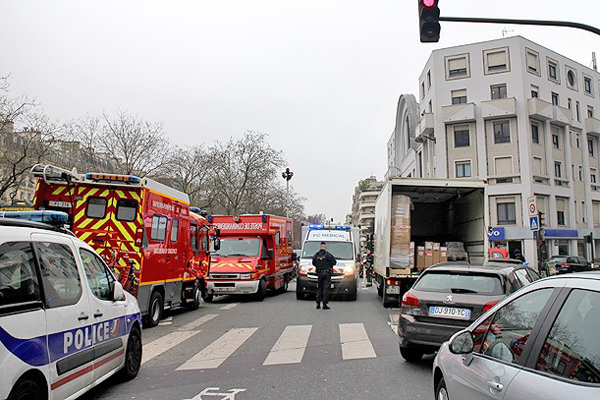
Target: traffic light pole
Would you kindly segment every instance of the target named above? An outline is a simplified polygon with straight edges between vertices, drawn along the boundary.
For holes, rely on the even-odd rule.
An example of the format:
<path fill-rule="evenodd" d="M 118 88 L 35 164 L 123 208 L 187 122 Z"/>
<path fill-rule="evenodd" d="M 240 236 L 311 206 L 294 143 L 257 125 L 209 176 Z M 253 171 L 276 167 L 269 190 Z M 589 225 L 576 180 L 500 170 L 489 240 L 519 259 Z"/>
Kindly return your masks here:
<path fill-rule="evenodd" d="M 440 16 L 438 21 L 455 22 L 482 23 L 499 23 L 504 24 L 527 25 L 548 26 L 563 27 L 567 27 L 580 29 L 600 35 L 600 29 L 589 25 L 575 22 L 564 21 L 542 20 L 517 19 L 495 18 L 460 17 L 448 17 Z"/>

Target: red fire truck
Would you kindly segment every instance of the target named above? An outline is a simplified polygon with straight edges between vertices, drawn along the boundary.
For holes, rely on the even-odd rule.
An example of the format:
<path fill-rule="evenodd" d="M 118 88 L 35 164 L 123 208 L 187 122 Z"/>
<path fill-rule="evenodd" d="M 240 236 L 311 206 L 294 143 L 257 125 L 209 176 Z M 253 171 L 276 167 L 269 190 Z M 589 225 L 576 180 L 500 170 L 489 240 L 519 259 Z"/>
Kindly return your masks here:
<path fill-rule="evenodd" d="M 220 249 L 212 254 L 210 274 L 207 280 L 207 293 L 204 301 L 211 301 L 213 296 L 235 294 L 250 294 L 255 296 L 257 300 L 262 301 L 265 297 L 268 290 L 286 291 L 294 270 L 292 257 L 293 251 L 293 238 L 292 219 L 264 214 L 257 215 L 222 215 L 208 216 L 208 221 L 219 231 Z"/>
<path fill-rule="evenodd" d="M 133 176 L 97 173 L 79 174 L 52 166 L 37 164 L 31 171 L 38 179 L 33 208 L 68 212 L 72 231 L 80 238 L 92 246 L 115 272 L 125 289 L 137 297 L 146 326 L 157 326 L 164 309 L 185 305 L 193 310 L 198 308 L 205 286 L 205 279 L 210 264 L 210 226 L 205 218 L 190 211 L 188 195 L 152 180 Z"/>

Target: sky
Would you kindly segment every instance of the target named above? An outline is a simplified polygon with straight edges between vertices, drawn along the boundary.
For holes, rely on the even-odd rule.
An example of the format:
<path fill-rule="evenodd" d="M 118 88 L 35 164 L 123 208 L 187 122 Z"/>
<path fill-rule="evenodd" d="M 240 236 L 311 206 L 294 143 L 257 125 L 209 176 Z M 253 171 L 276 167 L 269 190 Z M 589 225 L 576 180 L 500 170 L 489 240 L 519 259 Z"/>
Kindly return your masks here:
<path fill-rule="evenodd" d="M 374 175 L 382 179 L 387 169 L 386 144 L 394 129 L 398 97 L 404 93 L 418 93 L 418 78 L 431 50 L 503 37 L 503 29 L 506 35 L 521 35 L 585 65 L 591 65 L 591 52 L 600 50 L 600 36 L 575 29 L 443 22 L 440 43 L 426 44 L 419 43 L 417 0 L 115 0 L 0 0 L 0 75 L 10 74 L 11 95 L 31 94 L 51 118 L 63 121 L 122 109 L 150 121 L 162 122 L 169 139 L 177 145 L 206 144 L 241 137 L 247 129 L 267 133 L 273 147 L 282 150 L 294 175 L 290 185 L 305 198 L 306 214 L 322 213 L 341 222 L 350 211 L 354 188 L 359 180 Z M 441 15 L 567 20 L 594 25 L 600 12 L 598 0 L 495 1 L 440 0 Z"/>

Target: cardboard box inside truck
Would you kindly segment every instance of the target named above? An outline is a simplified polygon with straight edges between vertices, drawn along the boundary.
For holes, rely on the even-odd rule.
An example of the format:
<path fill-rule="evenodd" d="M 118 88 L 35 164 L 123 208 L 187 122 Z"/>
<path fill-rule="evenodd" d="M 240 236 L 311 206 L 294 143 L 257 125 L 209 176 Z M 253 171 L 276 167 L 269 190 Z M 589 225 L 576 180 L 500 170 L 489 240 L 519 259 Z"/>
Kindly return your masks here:
<path fill-rule="evenodd" d="M 390 259 L 390 265 L 391 269 L 406 269 L 410 271 L 411 234 L 410 211 L 411 213 L 411 199 L 405 196 L 393 196 L 391 206 L 391 235 L 390 240 L 391 244 Z"/>
<path fill-rule="evenodd" d="M 417 249 L 417 271 L 421 271 L 425 269 L 425 250 L 424 246 L 418 246 Z"/>
<path fill-rule="evenodd" d="M 436 264 L 440 262 L 440 243 L 433 243 L 433 264 Z"/>
<path fill-rule="evenodd" d="M 448 251 L 447 247 L 440 247 L 440 262 L 447 262 L 448 260 Z"/>
<path fill-rule="evenodd" d="M 427 268 L 433 265 L 433 242 L 425 242 L 425 268 Z"/>

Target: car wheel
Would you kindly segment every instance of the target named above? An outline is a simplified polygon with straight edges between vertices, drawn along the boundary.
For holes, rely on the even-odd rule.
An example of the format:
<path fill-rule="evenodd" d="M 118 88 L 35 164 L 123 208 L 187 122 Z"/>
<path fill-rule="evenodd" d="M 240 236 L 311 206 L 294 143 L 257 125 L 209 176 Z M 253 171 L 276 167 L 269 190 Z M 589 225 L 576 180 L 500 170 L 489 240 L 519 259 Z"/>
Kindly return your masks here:
<path fill-rule="evenodd" d="M 202 295 L 198 282 L 196 282 L 193 292 L 193 296 L 191 300 L 188 299 L 186 303 L 186 307 L 191 310 L 196 310 L 199 308 Z"/>
<path fill-rule="evenodd" d="M 145 327 L 155 327 L 159 323 L 162 316 L 163 308 L 164 307 L 162 294 L 158 291 L 154 291 L 151 296 L 148 310 L 148 314 L 145 319 Z"/>
<path fill-rule="evenodd" d="M 42 391 L 40 387 L 36 381 L 31 379 L 20 379 L 15 385 L 8 396 L 7 400 L 36 400 L 43 399 Z"/>
<path fill-rule="evenodd" d="M 404 347 L 400 347 L 400 352 L 403 359 L 408 362 L 413 363 L 421 361 L 422 358 L 424 354 L 424 352 L 420 350 L 412 348 Z"/>
<path fill-rule="evenodd" d="M 261 280 L 259 284 L 259 287 L 256 293 L 256 300 L 260 302 L 261 302 L 265 299 L 267 292 L 267 287 L 266 282 L 265 280 Z"/>
<path fill-rule="evenodd" d="M 447 388 L 445 383 L 445 379 L 442 377 L 438 383 L 436 388 L 435 395 L 435 399 L 438 400 L 449 400 L 449 398 Z"/>
<path fill-rule="evenodd" d="M 133 379 L 136 377 L 140 369 L 142 357 L 142 343 L 141 334 L 138 328 L 134 327 L 130 332 L 127 344 L 127 348 L 125 358 L 125 364 L 119 376 L 125 381 Z"/>

